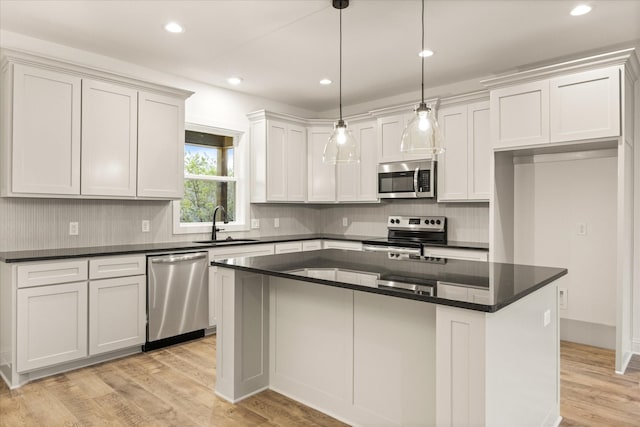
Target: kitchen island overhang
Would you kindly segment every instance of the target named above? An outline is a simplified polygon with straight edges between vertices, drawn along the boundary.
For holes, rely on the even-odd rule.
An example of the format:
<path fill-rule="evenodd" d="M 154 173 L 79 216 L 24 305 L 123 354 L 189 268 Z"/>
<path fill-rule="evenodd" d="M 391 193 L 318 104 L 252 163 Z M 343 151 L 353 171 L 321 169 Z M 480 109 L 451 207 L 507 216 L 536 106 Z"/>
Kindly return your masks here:
<path fill-rule="evenodd" d="M 216 393 L 233 403 L 269 387 L 348 423 L 361 425 L 556 425 L 559 421 L 559 344 L 557 294 L 558 280 L 567 273 L 566 269 L 452 260 L 413 258 L 390 259 L 387 254 L 331 250 L 216 261 L 212 263 L 218 318 L 218 340 Z"/>

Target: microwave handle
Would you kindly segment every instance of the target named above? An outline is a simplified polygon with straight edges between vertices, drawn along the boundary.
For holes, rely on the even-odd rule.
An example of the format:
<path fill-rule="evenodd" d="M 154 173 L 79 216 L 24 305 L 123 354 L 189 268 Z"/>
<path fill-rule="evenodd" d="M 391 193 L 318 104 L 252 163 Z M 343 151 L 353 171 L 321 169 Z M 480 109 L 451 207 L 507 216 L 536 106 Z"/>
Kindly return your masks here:
<path fill-rule="evenodd" d="M 415 171 L 414 172 L 414 191 L 416 194 L 421 190 L 418 188 L 419 178 L 419 167 L 416 167 Z"/>

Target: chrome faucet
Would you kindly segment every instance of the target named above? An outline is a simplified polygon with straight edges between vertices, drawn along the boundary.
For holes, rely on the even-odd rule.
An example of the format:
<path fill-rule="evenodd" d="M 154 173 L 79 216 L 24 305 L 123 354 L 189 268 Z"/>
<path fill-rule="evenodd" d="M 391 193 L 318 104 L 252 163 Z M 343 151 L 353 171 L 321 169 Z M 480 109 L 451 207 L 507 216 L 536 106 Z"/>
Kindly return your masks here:
<path fill-rule="evenodd" d="M 219 205 L 215 207 L 213 214 L 212 236 L 212 240 L 215 241 L 217 238 L 217 232 L 219 231 L 223 231 L 224 229 L 217 228 L 216 225 L 216 217 L 219 209 L 221 209 L 224 216 L 224 218 L 223 223 L 227 224 L 228 223 L 228 219 L 226 211 L 224 207 L 220 205 Z"/>

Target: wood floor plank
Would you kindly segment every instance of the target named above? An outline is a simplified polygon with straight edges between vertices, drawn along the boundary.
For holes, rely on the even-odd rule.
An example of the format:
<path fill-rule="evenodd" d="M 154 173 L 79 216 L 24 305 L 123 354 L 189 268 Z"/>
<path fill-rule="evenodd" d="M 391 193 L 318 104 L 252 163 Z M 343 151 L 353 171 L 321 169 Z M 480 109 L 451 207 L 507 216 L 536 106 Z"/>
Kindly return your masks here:
<path fill-rule="evenodd" d="M 146 353 L 139 354 L 36 381 L 12 391 L 5 385 L 0 386 L 0 427 L 77 425 L 82 426 L 161 426 L 182 427 L 201 426 L 234 427 L 256 426 L 267 427 L 316 426 L 331 427 L 346 426 L 339 421 L 271 390 L 262 392 L 233 405 L 214 395 L 216 336 L 210 336 L 202 339 Z M 615 356 L 612 351 L 578 344 L 561 342 L 561 403 L 562 427 L 587 426 L 640 426 L 640 356 L 634 356 L 625 375 L 617 375 L 614 371 Z"/>

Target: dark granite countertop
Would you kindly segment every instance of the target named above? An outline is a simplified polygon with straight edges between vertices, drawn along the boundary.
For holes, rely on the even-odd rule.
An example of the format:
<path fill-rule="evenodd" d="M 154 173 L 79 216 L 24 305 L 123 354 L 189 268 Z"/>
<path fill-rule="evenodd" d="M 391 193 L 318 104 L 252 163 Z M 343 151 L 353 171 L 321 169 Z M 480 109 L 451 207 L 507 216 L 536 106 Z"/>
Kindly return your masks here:
<path fill-rule="evenodd" d="M 312 234 L 283 235 L 275 236 L 261 236 L 249 241 L 233 241 L 216 245 L 190 242 L 169 242 L 123 245 L 115 245 L 88 247 L 30 250 L 0 252 L 0 261 L 10 263 L 49 260 L 71 258 L 149 253 L 158 253 L 175 251 L 204 250 L 214 247 L 219 247 L 233 245 L 244 245 L 264 243 L 274 243 L 288 241 L 296 241 L 320 239 L 352 241 L 360 241 L 376 239 L 381 236 L 346 235 L 316 233 Z M 488 249 L 488 244 L 484 243 L 462 242 L 450 242 L 446 245 L 433 245 L 438 246 L 479 249 Z"/>
<path fill-rule="evenodd" d="M 331 249 L 323 250 L 213 261 L 212 265 L 280 277 L 386 295 L 486 312 L 495 312 L 567 274 L 567 269 L 559 268 L 443 259 L 434 260 L 423 257 L 409 256 L 398 258 L 390 258 L 387 253 L 349 251 Z M 417 285 L 419 289 L 432 288 L 432 293 L 388 287 L 389 282 Z M 453 287 L 459 290 L 463 287 L 476 297 L 459 297 L 460 292 L 447 293 L 445 287 Z"/>

